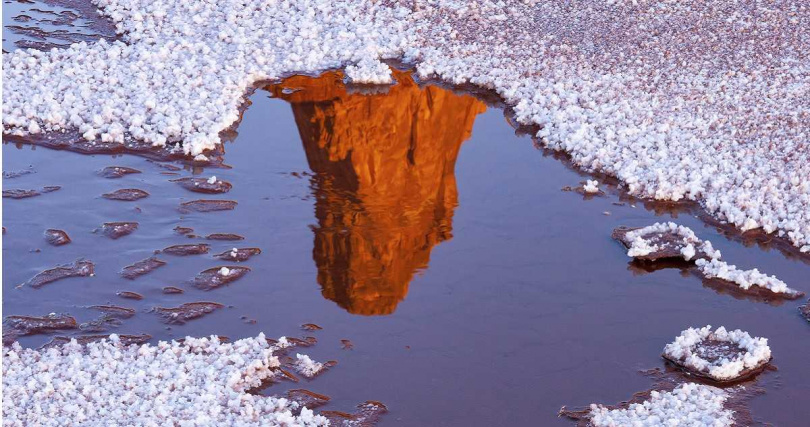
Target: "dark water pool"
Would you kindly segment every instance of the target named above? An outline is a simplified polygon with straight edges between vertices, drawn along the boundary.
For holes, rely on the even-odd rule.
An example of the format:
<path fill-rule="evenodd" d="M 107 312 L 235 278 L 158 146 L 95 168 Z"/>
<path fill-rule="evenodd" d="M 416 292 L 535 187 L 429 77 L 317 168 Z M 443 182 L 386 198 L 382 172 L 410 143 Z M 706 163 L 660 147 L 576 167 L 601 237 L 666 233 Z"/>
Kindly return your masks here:
<path fill-rule="evenodd" d="M 647 273 L 629 264 L 624 249 L 609 236 L 618 225 L 639 226 L 670 219 L 693 228 L 700 237 L 711 240 L 729 262 L 775 274 L 796 289 L 810 292 L 808 262 L 765 246 L 749 245 L 696 218 L 692 209 L 666 210 L 622 197 L 605 185 L 606 195 L 589 198 L 561 188 L 577 186 L 587 177 L 533 146 L 531 138 L 516 135 L 501 111 L 470 96 L 434 86 L 419 87 L 405 74 L 398 74 L 399 84 L 380 94 L 345 88 L 336 73 L 317 78 L 295 77 L 256 91 L 233 138 L 225 147 L 225 169 L 183 166 L 175 172 L 137 156 L 82 155 L 27 145 L 3 144 L 3 172 L 31 169 L 35 172 L 3 180 L 3 188 L 36 189 L 57 184 L 61 190 L 26 199 L 3 199 L 3 315 L 69 314 L 84 322 L 98 317 L 91 304 L 116 304 L 139 312 L 111 332 L 152 334 L 153 340 L 216 334 L 236 339 L 264 332 L 269 336 L 316 336 L 319 344 L 305 351 L 317 361 L 336 360 L 340 363 L 310 384 L 296 384 L 333 397 L 326 409 L 347 410 L 368 399 L 383 401 L 391 409 L 381 425 L 570 425 L 556 415 L 561 406 L 619 402 L 652 385 L 639 371 L 664 366 L 659 352 L 684 328 L 709 324 L 741 329 L 769 338 L 778 372 L 764 372 L 756 382 L 766 392 L 750 401 L 754 419 L 780 425 L 799 425 L 810 417 L 810 406 L 798 404 L 810 398 L 810 325 L 797 314 L 798 302 L 771 305 L 716 292 L 698 278 L 673 268 Z M 241 264 L 253 270 L 228 286 L 204 292 L 189 283 L 197 273 L 212 267 L 235 264 L 211 256 L 232 248 L 258 247 L 262 253 Z M 209 242 L 209 254 L 186 256 L 156 255 L 168 264 L 132 281 L 121 277 L 121 269 L 170 245 Z M 95 262 L 95 277 L 65 279 L 38 288 L 15 288 L 42 270 L 82 258 Z M 192 301 L 215 301 L 227 307 L 169 330 L 149 308 L 172 307 Z M 214 195 L 192 193 L 170 179 L 214 176 L 234 185 L 229 193 Z M 235 200 L 239 204 L 231 212 L 179 212 L 179 204 L 197 199 Z M 111 221 L 138 221 L 138 231 L 114 240 L 94 230 Z M 246 239 L 236 242 L 184 237 L 173 230 L 177 226 L 194 228 L 194 234 L 237 233 Z M 129 202 L 104 199 L 101 194 L 133 187 L 150 193 L 147 198 Z M 107 166 L 127 166 L 143 172 L 116 179 L 101 178 L 97 172 Z M 42 233 L 51 228 L 66 230 L 73 242 L 59 247 L 47 244 Z M 42 335 L 20 339 L 25 346 L 38 346 L 51 339 Z M 119 298 L 118 290 L 143 294 L 141 301 Z M 166 285 L 184 289 L 183 294 L 163 294 Z M 320 324 L 322 331 L 301 330 L 304 323 Z M 341 340 L 350 340 L 354 348 L 345 350 Z"/>

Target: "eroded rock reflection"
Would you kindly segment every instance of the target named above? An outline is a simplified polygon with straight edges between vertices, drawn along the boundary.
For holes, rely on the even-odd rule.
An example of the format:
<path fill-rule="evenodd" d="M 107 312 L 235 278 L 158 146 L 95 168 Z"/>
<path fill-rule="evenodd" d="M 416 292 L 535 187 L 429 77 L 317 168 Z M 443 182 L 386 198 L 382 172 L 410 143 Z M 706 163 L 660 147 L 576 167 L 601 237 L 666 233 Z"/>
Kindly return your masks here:
<path fill-rule="evenodd" d="M 371 315 L 391 314 L 405 296 L 414 273 L 427 267 L 432 247 L 451 238 L 453 210 L 458 203 L 454 167 L 461 144 L 470 136 L 476 115 L 485 110 L 485 105 L 471 96 L 460 95 L 438 87 L 420 87 L 405 73 L 395 71 L 396 84 L 383 93 L 363 93 L 347 90 L 339 73 L 327 73 L 318 78 L 294 77 L 268 88 L 276 96 L 290 102 L 310 167 L 315 174 L 312 181 L 316 200 L 313 257 L 318 269 L 318 280 L 324 296 L 354 314 Z"/>

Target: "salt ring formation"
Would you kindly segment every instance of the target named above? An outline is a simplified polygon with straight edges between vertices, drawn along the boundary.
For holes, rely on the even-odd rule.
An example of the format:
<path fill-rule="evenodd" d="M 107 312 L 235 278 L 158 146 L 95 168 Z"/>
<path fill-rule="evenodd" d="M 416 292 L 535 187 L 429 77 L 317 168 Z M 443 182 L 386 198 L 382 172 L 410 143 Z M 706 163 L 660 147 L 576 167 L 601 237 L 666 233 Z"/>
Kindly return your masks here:
<path fill-rule="evenodd" d="M 3 54 L 3 138 L 88 153 L 129 153 L 176 159 L 198 166 L 218 165 L 226 133 L 238 126 L 252 90 L 293 75 L 343 69 L 346 81 L 361 88 L 393 85 L 400 74 L 391 67 L 408 66 L 418 80 L 493 92 L 544 149 L 564 153 L 579 170 L 595 175 L 576 190 L 588 198 L 605 196 L 614 181 L 625 196 L 662 202 L 692 202 L 737 231 L 776 238 L 800 255 L 810 253 L 810 5 L 803 1 L 583 1 L 575 3 L 545 0 L 499 1 L 244 0 L 155 2 L 146 0 L 91 0 L 118 35 L 46 50 L 20 49 Z M 335 365 L 286 350 L 313 344 L 307 340 L 247 338 L 229 342 L 217 336 L 150 343 L 151 335 L 110 335 L 60 336 L 41 349 L 25 349 L 13 339 L 43 330 L 99 332 L 137 311 L 115 306 L 94 306 L 103 316 L 82 325 L 65 313 L 7 318 L 12 329 L 3 351 L 3 418 L 6 425 L 65 424 L 293 425 L 370 424 L 387 408 L 373 400 L 359 405 L 357 415 L 334 418 L 312 410 L 320 398 L 313 393 L 262 396 L 252 392 L 276 380 L 316 377 Z M 686 328 L 660 355 L 681 374 L 676 386 L 651 390 L 644 400 L 616 406 L 592 404 L 579 419 L 596 426 L 680 424 L 728 426 L 741 421 L 730 405 L 741 381 L 749 381 L 768 368 L 772 355 L 767 339 L 736 329 Z M 685 226 L 669 222 L 634 228 L 618 227 L 613 234 L 635 261 L 650 263 L 676 259 L 706 280 L 770 300 L 795 300 L 805 295 L 776 277 L 727 263 L 713 245 Z M 136 285 L 179 257 L 209 254 L 210 244 L 160 246 L 169 262 L 150 256 L 125 267 L 118 274 Z M 205 268 L 185 283 L 205 293 L 232 285 L 253 270 L 241 264 Z M 65 278 L 95 277 L 95 263 L 81 259 L 45 270 L 18 287 L 33 291 Z M 177 326 L 228 308 L 222 303 L 200 301 L 151 310 L 167 325 Z M 189 192 L 217 195 L 238 193 L 232 183 L 213 176 L 174 178 L 171 182 Z M 216 215 L 237 209 L 236 200 L 202 198 L 183 201 L 174 210 L 185 215 Z M 121 188 L 98 196 L 117 206 L 160 199 L 139 188 Z M 96 232 L 111 239 L 140 240 L 139 222 L 104 222 Z M 4 199 L 45 199 L 61 187 L 3 189 Z M 211 256 L 239 264 L 263 253 L 258 247 L 234 248 Z M 143 172 L 126 166 L 111 166 L 95 173 L 120 182 Z M 45 237 L 52 246 L 79 247 L 62 229 L 47 229 Z M 243 240 L 242 236 L 225 232 L 207 234 L 207 240 Z M 119 290 L 121 298 L 143 300 L 141 293 Z M 191 228 L 176 226 L 177 234 L 198 239 Z M 164 286 L 164 294 L 183 294 L 181 287 Z M 809 301 L 798 310 L 810 321 Z M 171 175 L 182 169 L 165 165 Z"/>

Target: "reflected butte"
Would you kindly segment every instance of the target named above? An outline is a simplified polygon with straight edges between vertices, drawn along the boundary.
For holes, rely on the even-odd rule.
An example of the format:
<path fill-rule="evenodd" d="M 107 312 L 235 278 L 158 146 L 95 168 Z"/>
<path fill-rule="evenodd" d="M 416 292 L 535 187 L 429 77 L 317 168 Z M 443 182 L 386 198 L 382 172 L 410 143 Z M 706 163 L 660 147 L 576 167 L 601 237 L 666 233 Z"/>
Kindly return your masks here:
<path fill-rule="evenodd" d="M 460 95 L 438 87 L 419 87 L 407 73 L 395 71 L 396 85 L 386 88 L 385 92 L 353 91 L 343 85 L 341 73 L 327 73 L 317 78 L 296 76 L 267 88 L 277 97 L 290 102 L 310 167 L 314 173 L 313 188 L 316 197 L 315 212 L 317 218 L 313 254 L 323 295 L 353 314 L 370 315 L 390 315 L 405 296 L 414 273 L 428 266 L 431 250 L 437 244 L 451 237 L 453 211 L 458 202 L 454 168 L 461 144 L 470 137 L 476 115 L 484 111 L 486 105 L 470 96 Z"/>

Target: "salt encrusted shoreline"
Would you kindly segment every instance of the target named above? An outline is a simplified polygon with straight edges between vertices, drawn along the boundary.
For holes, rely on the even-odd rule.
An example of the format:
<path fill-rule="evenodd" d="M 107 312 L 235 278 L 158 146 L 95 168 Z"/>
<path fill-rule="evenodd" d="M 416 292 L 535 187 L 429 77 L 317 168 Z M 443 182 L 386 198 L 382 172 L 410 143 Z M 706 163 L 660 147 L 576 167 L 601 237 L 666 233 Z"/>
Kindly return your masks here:
<path fill-rule="evenodd" d="M 209 338 L 187 338 L 182 342 L 160 342 L 155 345 L 122 345 L 116 334 L 106 340 L 80 345 L 74 340 L 63 345 L 40 350 L 22 348 L 18 343 L 3 348 L 3 424 L 9 426 L 46 425 L 162 425 L 170 420 L 177 425 L 243 425 L 328 426 L 327 419 L 288 399 L 247 394 L 246 390 L 258 386 L 265 380 L 274 376 L 279 362 L 273 351 L 289 346 L 285 338 L 271 346 L 263 335 L 223 344 L 215 335 Z"/>
<path fill-rule="evenodd" d="M 612 409 L 602 405 L 592 404 L 588 416 L 590 422 L 594 427 L 611 426 L 652 425 L 678 425 L 729 426 L 734 424 L 733 411 L 725 408 L 724 404 L 728 398 L 728 392 L 715 387 L 693 383 L 685 383 L 670 391 L 652 391 L 649 398 L 643 402 L 630 404 L 627 408 Z"/>
<path fill-rule="evenodd" d="M 671 343 L 666 345 L 663 352 L 663 356 L 693 373 L 721 382 L 735 381 L 760 369 L 771 360 L 771 352 L 766 338 L 752 337 L 746 332 L 740 330 L 728 331 L 722 326 L 713 331 L 710 325 L 699 329 L 691 328 L 685 330 Z M 740 351 L 729 352 L 721 351 L 705 347 L 711 343 L 724 343 L 736 348 Z"/>
<path fill-rule="evenodd" d="M 784 0 L 765 5 L 756 1 L 579 2 L 575 8 L 557 1 L 384 1 L 213 1 L 157 3 L 146 0 L 95 0 L 123 36 L 125 42 L 82 44 L 45 53 L 20 50 L 4 55 L 4 132 L 21 135 L 77 127 L 86 138 L 123 143 L 128 136 L 160 146 L 183 141 L 176 148 L 194 157 L 220 144 L 218 133 L 236 121 L 247 90 L 253 83 L 294 73 L 346 67 L 348 76 L 358 82 L 382 83 L 390 81 L 390 72 L 379 59 L 399 59 L 414 65 L 420 78 L 436 77 L 454 84 L 470 83 L 497 92 L 514 110 L 518 123 L 542 127 L 537 135 L 548 148 L 566 151 L 580 168 L 616 176 L 632 195 L 660 200 L 696 200 L 713 215 L 745 230 L 760 228 L 767 233 L 777 232 L 805 253 L 810 251 L 810 112 L 810 10 L 804 2 Z"/>

